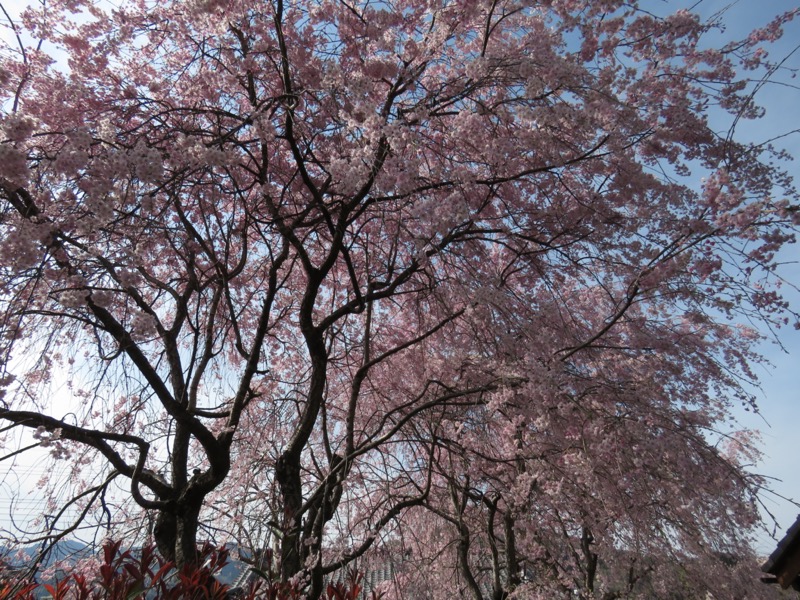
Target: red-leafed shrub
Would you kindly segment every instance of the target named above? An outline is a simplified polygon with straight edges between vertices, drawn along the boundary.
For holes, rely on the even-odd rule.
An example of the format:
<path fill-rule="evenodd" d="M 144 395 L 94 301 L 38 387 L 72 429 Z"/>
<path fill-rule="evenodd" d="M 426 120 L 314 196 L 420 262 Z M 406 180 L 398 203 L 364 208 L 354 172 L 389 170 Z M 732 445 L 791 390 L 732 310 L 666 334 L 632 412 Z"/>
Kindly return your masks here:
<path fill-rule="evenodd" d="M 88 572 L 76 569 L 54 583 L 38 583 L 22 580 L 5 565 L 0 565 L 0 600 L 33 600 L 41 598 L 60 600 L 223 600 L 235 598 L 239 600 L 296 600 L 304 594 L 304 590 L 294 582 L 277 581 L 271 569 L 254 571 L 260 576 L 252 580 L 247 589 L 236 594 L 214 577 L 228 563 L 228 550 L 207 545 L 201 548 L 199 566 L 185 566 L 178 570 L 173 563 L 166 561 L 157 554 L 152 546 L 147 546 L 138 553 L 120 549 L 121 542 L 108 541 L 102 547 L 102 562 Z M 329 583 L 321 596 L 321 600 L 355 600 L 362 597 L 361 575 L 352 570 L 345 581 Z M 373 593 L 370 598 L 377 600 L 378 596 Z"/>

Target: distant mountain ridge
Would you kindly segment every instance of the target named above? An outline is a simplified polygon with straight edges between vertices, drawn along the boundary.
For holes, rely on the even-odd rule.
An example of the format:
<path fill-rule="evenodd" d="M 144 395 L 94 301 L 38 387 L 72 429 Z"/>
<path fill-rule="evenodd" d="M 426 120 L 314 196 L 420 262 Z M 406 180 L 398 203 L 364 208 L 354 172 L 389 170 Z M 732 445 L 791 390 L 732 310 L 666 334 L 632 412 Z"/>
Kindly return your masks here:
<path fill-rule="evenodd" d="M 82 560 L 98 554 L 102 551 L 77 540 L 60 540 L 51 546 L 40 564 L 39 573 L 58 565 L 61 573 L 68 572 L 70 568 Z M 36 544 L 18 548 L 0 547 L 0 560 L 12 569 L 22 569 L 42 551 L 42 545 Z M 242 575 L 250 569 L 250 565 L 233 557 L 238 555 L 236 547 L 227 547 L 229 554 L 228 560 L 225 566 L 215 574 L 217 580 L 227 585 L 231 585 L 242 577 Z M 27 559 L 23 561 L 16 559 L 20 551 Z M 36 579 L 41 583 L 52 583 L 48 580 Z M 137 554 L 140 548 L 132 548 L 133 553 Z M 57 573 L 55 579 L 59 579 L 61 575 Z"/>

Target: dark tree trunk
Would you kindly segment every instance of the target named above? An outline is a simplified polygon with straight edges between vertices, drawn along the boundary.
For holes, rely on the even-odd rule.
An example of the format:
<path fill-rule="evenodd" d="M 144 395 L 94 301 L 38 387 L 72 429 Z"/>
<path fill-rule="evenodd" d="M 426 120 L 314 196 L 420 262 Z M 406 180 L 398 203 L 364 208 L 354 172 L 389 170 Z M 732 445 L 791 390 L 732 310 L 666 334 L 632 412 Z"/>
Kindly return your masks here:
<path fill-rule="evenodd" d="M 515 526 L 514 517 L 508 508 L 504 518 L 505 540 L 506 566 L 508 574 L 508 591 L 513 592 L 520 583 L 519 563 L 517 558 L 515 534 Z"/>
<path fill-rule="evenodd" d="M 190 564 L 196 564 L 198 560 L 197 541 L 197 533 L 199 525 L 199 514 L 202 504 L 202 495 L 199 500 L 194 499 L 189 503 L 182 503 L 179 508 L 179 514 L 177 520 L 177 525 L 175 545 L 176 549 L 176 564 L 179 566 Z"/>
<path fill-rule="evenodd" d="M 287 581 L 301 570 L 303 563 L 300 543 L 301 545 L 300 511 L 302 507 L 302 494 L 299 461 L 285 454 L 277 462 L 275 472 L 281 495 L 283 506 L 281 551 L 280 562 L 280 574 L 283 581 Z"/>
<path fill-rule="evenodd" d="M 175 542 L 177 534 L 177 519 L 175 514 L 170 511 L 163 510 L 158 513 L 153 531 L 156 547 L 160 555 L 165 559 L 174 563 L 176 559 Z"/>
<path fill-rule="evenodd" d="M 174 563 L 179 567 L 196 562 L 198 558 L 197 545 L 197 534 L 199 526 L 199 514 L 202 504 L 202 496 L 198 499 L 193 498 L 190 502 L 182 502 L 177 504 L 175 509 L 159 511 L 153 532 L 157 550 L 163 558 Z"/>

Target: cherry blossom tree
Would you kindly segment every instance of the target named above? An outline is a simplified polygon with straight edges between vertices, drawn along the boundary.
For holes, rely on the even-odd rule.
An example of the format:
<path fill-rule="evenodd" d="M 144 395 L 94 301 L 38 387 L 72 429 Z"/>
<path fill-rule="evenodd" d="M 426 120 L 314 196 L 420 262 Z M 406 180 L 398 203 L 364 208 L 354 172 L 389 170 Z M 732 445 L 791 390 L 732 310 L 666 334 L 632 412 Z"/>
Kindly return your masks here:
<path fill-rule="evenodd" d="M 22 451 L 20 430 L 73 467 L 71 506 L 133 530 L 150 521 L 159 552 L 180 564 L 195 561 L 198 535 L 223 533 L 255 547 L 274 546 L 283 578 L 301 577 L 317 598 L 325 575 L 403 543 L 419 522 L 455 543 L 455 571 L 474 598 L 543 589 L 592 594 L 606 585 L 597 565 L 651 556 L 673 560 L 745 555 L 761 481 L 747 471 L 750 442 L 734 437 L 719 445 L 732 404 L 752 402 L 741 383 L 753 379 L 755 325 L 789 323 L 774 272 L 776 251 L 793 239 L 798 197 L 789 177 L 769 161 L 779 152 L 716 132 L 708 122 L 711 108 L 736 120 L 761 116 L 746 79 L 773 66 L 761 46 L 778 38 L 793 13 L 781 15 L 743 41 L 712 49 L 704 36 L 711 27 L 687 10 L 660 17 L 633 2 L 484 0 L 372 1 L 129 0 L 118 6 L 91 0 L 55 0 L 26 9 L 2 55 L 0 354 L 7 455 Z M 129 501 L 112 491 L 124 479 Z"/>

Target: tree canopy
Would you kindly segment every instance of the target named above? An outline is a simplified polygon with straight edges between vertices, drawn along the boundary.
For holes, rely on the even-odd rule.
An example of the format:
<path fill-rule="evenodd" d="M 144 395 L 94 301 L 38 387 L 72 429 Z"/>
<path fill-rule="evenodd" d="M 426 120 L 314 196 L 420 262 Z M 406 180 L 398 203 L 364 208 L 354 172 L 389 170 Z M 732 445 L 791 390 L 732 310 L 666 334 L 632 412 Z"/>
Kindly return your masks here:
<path fill-rule="evenodd" d="M 745 39 L 716 48 L 706 42 L 715 25 L 684 9 L 663 16 L 622 0 L 167 0 L 54 0 L 30 7 L 13 26 L 18 37 L 2 51 L 0 146 L 0 410 L 7 456 L 23 450 L 26 430 L 58 460 L 74 465 L 70 503 L 87 523 L 104 522 L 114 535 L 153 537 L 162 555 L 181 564 L 196 561 L 198 537 L 233 541 L 251 550 L 275 549 L 283 579 L 301 581 L 316 598 L 325 576 L 349 565 L 401 560 L 398 578 L 422 597 L 653 597 L 680 583 L 690 593 L 734 594 L 752 584 L 750 540 L 763 480 L 747 470 L 754 450 L 746 434 L 729 434 L 730 408 L 753 400 L 742 382 L 751 381 L 759 326 L 784 325 L 794 318 L 777 292 L 776 251 L 794 239 L 799 199 L 772 146 L 741 141 L 709 124 L 714 112 L 735 120 L 761 117 L 747 79 L 777 66 L 761 47 L 778 38 L 794 12 L 779 16 Z M 51 535 L 74 525 L 56 521 Z"/>

